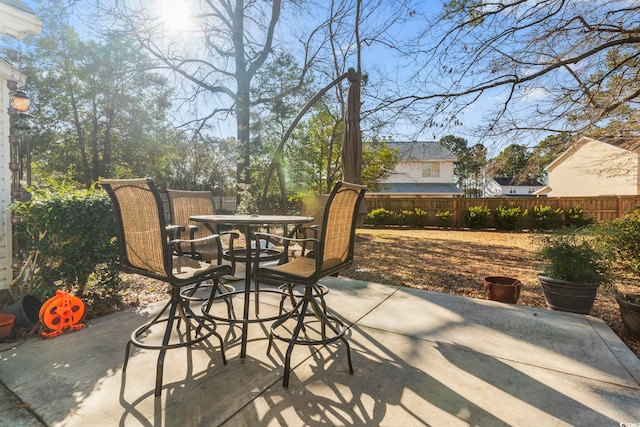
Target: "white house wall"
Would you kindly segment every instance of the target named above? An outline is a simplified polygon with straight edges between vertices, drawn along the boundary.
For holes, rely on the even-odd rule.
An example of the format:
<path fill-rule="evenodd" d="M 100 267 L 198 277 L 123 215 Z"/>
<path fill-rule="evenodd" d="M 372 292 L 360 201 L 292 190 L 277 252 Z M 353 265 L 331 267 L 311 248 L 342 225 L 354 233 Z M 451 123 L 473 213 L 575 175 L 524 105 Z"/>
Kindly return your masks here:
<path fill-rule="evenodd" d="M 10 129 L 8 110 L 10 95 L 7 86 L 7 80 L 26 81 L 26 77 L 10 64 L 0 59 L 0 206 L 0 290 L 8 289 L 12 276 L 11 264 L 12 260 L 12 238 L 9 206 L 11 202 L 10 192 L 12 175 L 9 168 L 10 154 L 10 147 L 8 140 Z M 9 2 L 0 0 L 0 34 L 19 39 L 31 34 L 40 34 L 42 23 L 28 6 L 19 0 Z"/>
<path fill-rule="evenodd" d="M 562 160 L 548 169 L 548 185 L 552 190 L 547 194 L 552 197 L 575 196 L 628 195 L 638 194 L 638 154 L 605 143 L 587 138 L 585 142 L 566 152 Z"/>
<path fill-rule="evenodd" d="M 486 197 L 513 196 L 532 196 L 535 192 L 542 188 L 542 186 L 513 185 L 502 186 L 493 179 L 489 179 L 483 189 L 483 196 Z"/>
<path fill-rule="evenodd" d="M 422 164 L 425 162 L 411 161 L 399 161 L 394 171 L 384 182 L 387 183 L 453 183 L 453 161 L 431 161 L 427 163 L 439 163 L 439 177 L 422 177 Z"/>
<path fill-rule="evenodd" d="M 8 64 L 0 60 L 0 290 L 4 289 L 8 289 L 12 276 L 11 264 L 12 244 L 12 238 L 10 220 L 10 212 L 9 207 L 11 203 L 10 190 L 11 192 L 11 172 L 9 168 L 10 156 L 10 146 L 9 142 L 10 127 L 9 118 L 7 111 L 9 106 L 10 98 L 9 90 L 7 88 L 7 80 L 12 78 L 15 79 L 24 78 L 24 76 Z"/>

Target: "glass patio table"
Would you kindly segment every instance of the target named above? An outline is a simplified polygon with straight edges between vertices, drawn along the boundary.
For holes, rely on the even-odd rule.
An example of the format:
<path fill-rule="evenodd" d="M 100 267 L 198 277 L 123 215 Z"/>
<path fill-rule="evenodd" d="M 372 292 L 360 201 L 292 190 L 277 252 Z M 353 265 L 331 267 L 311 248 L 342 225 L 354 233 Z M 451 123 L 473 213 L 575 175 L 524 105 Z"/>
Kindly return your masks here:
<path fill-rule="evenodd" d="M 240 359 L 244 360 L 246 356 L 248 329 L 249 323 L 262 322 L 277 319 L 273 317 L 263 318 L 258 318 L 258 301 L 256 297 L 256 318 L 250 318 L 250 300 L 251 292 L 257 289 L 251 289 L 251 264 L 257 255 L 259 260 L 273 260 L 281 255 L 268 248 L 259 248 L 257 242 L 254 249 L 251 244 L 251 227 L 280 225 L 285 228 L 284 232 L 286 236 L 286 228 L 291 225 L 298 226 L 313 222 L 313 217 L 282 215 L 196 215 L 190 217 L 191 221 L 202 223 L 215 233 L 218 225 L 234 225 L 244 234 L 245 242 L 245 249 L 234 250 L 234 255 L 241 261 L 245 261 L 245 283 L 244 290 L 226 293 L 219 298 L 229 297 L 234 294 L 244 294 L 242 319 L 222 318 L 214 316 L 203 311 L 203 314 L 217 320 L 227 321 L 231 323 L 237 322 L 242 324 L 241 345 Z"/>

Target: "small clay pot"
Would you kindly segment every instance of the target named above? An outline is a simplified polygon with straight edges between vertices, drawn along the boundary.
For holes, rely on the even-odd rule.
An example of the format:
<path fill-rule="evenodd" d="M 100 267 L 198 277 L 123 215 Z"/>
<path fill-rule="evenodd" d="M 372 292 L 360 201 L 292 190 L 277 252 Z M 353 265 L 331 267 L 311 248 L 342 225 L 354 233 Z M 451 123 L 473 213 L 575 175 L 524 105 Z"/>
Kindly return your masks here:
<path fill-rule="evenodd" d="M 519 297 L 522 284 L 520 281 L 514 278 L 499 276 L 490 276 L 484 278 L 484 286 L 486 299 L 507 303 L 516 304 Z"/>
<path fill-rule="evenodd" d="M 9 314 L 0 313 L 0 339 L 4 339 L 11 334 L 15 320 L 15 315 Z"/>

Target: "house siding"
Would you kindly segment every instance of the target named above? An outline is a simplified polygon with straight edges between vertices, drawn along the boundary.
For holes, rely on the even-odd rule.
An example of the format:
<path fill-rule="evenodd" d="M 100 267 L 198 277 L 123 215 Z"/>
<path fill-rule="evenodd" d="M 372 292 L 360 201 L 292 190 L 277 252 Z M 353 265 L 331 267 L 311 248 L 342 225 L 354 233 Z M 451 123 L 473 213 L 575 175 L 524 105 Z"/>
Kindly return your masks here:
<path fill-rule="evenodd" d="M 540 190 L 543 186 L 537 180 L 529 179 L 518 185 L 508 184 L 504 184 L 505 181 L 510 182 L 510 179 L 500 178 L 495 179 L 490 177 L 483 188 L 483 197 L 515 196 L 534 196 L 536 191 Z"/>
<path fill-rule="evenodd" d="M 455 156 L 438 142 L 418 142 L 391 142 L 387 143 L 390 149 L 398 150 L 399 160 L 393 172 L 384 180 L 380 180 L 381 192 L 386 193 L 410 193 L 422 195 L 445 195 L 452 196 L 462 194 L 453 181 Z M 423 167 L 427 164 L 438 164 L 438 176 L 423 176 Z"/>
<path fill-rule="evenodd" d="M 397 183 L 453 183 L 453 162 L 438 161 L 439 165 L 439 177 L 422 177 L 422 163 L 437 163 L 434 161 L 425 161 L 424 162 L 418 161 L 400 161 L 397 165 L 391 176 L 382 182 Z"/>
<path fill-rule="evenodd" d="M 10 195 L 11 185 L 11 172 L 8 167 L 10 160 L 10 144 L 8 144 L 10 128 L 9 117 L 6 113 L 10 102 L 9 93 L 6 82 L 11 76 L 16 74 L 16 71 L 6 63 L 0 61 L 0 148 L 0 240 L 0 290 L 4 289 L 8 289 L 12 276 L 11 264 L 12 244 L 12 238 L 10 222 L 10 212 L 9 208 L 11 201 Z"/>
<path fill-rule="evenodd" d="M 548 169 L 548 185 L 551 189 L 547 196 L 555 197 L 578 196 L 621 195 L 633 195 L 638 194 L 639 179 L 638 174 L 638 154 L 614 146 L 606 143 L 588 138 L 584 138 L 583 142 L 570 149 L 562 155 L 561 161 L 552 163 Z"/>
<path fill-rule="evenodd" d="M 10 120 L 8 113 L 8 108 L 10 104 L 10 94 L 7 88 L 7 80 L 13 80 L 26 81 L 26 76 L 19 71 L 11 64 L 0 58 L 0 148 L 0 188 L 0 290 L 8 289 L 13 277 L 13 272 L 11 268 L 12 258 L 12 232 L 10 220 L 11 189 L 12 173 L 9 168 L 10 157 L 11 153 L 9 144 Z M 0 34 L 19 39 L 31 34 L 40 34 L 42 23 L 28 6 L 21 0 L 0 0 Z"/>

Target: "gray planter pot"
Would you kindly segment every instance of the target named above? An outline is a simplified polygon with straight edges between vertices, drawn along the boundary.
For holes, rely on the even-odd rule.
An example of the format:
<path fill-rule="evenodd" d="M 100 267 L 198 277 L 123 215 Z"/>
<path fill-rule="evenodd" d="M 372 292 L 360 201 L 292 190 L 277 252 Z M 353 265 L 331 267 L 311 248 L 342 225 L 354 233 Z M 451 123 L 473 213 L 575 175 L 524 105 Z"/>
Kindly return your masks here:
<path fill-rule="evenodd" d="M 616 298 L 620 308 L 621 319 L 627 334 L 639 341 L 640 339 L 640 304 L 633 303 L 626 300 L 623 296 L 617 295 Z"/>
<path fill-rule="evenodd" d="M 537 276 L 543 289 L 544 295 L 549 309 L 584 314 L 589 314 L 593 306 L 597 292 L 600 283 L 580 284 L 555 279 L 540 275 Z"/>

